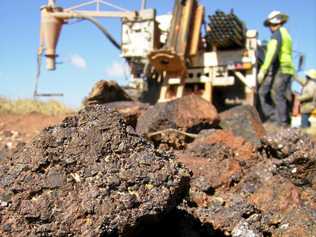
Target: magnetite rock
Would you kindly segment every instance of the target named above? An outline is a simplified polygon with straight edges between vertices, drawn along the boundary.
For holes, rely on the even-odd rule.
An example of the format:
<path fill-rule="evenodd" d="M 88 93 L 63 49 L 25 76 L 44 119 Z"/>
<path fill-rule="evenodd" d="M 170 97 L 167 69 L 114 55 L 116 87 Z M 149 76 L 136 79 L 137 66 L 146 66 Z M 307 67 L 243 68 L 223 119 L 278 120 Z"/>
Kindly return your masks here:
<path fill-rule="evenodd" d="M 135 236 L 140 228 L 146 224 L 159 221 L 165 214 L 174 209 L 186 193 L 189 180 L 189 176 L 187 170 L 177 163 L 173 157 L 154 149 L 152 145 L 136 134 L 132 128 L 127 126 L 120 114 L 107 109 L 103 106 L 98 105 L 84 109 L 76 115 L 67 118 L 60 124 L 46 129 L 29 144 L 16 154 L 9 160 L 0 163 L 0 236 Z"/>
<path fill-rule="evenodd" d="M 84 106 L 99 104 L 103 104 L 118 101 L 132 101 L 131 97 L 114 81 L 100 80 L 94 85 L 89 94 L 84 100 L 83 102 Z"/>

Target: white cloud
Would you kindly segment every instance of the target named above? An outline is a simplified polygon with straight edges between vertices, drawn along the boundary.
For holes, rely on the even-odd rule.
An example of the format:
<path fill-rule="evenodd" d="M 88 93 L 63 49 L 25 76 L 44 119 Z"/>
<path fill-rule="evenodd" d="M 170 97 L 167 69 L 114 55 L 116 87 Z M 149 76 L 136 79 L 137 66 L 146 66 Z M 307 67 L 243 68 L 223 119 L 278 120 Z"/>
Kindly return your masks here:
<path fill-rule="evenodd" d="M 80 55 L 78 54 L 74 54 L 72 55 L 71 55 L 69 60 L 70 64 L 71 64 L 76 67 L 80 69 L 86 69 L 87 67 L 87 63 L 85 59 Z"/>
<path fill-rule="evenodd" d="M 111 66 L 107 67 L 105 70 L 105 74 L 107 78 L 115 79 L 119 78 L 123 78 L 127 75 L 129 74 L 129 69 L 127 65 L 116 61 L 114 61 Z"/>

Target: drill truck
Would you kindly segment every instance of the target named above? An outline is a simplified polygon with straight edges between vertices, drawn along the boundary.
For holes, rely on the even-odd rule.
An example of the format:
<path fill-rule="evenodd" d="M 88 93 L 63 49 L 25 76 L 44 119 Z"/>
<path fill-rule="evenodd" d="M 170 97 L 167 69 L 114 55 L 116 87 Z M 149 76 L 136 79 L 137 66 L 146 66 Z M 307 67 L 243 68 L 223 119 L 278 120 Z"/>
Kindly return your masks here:
<path fill-rule="evenodd" d="M 96 26 L 116 48 L 120 50 L 122 56 L 129 65 L 132 83 L 142 94 L 141 98 L 152 103 L 168 101 L 189 94 L 194 93 L 219 106 L 244 103 L 255 105 L 255 94 L 257 67 L 257 31 L 247 29 L 244 23 L 232 12 L 226 14 L 221 11 L 216 11 L 214 15 L 205 17 L 205 7 L 196 0 L 175 0 L 172 15 L 157 16 L 155 9 L 148 9 L 146 0 L 141 0 L 141 9 L 137 11 L 129 11 L 104 0 L 91 1 L 67 8 L 59 7 L 56 0 L 49 0 L 47 5 L 41 7 L 41 29 L 40 46 L 38 52 L 39 63 L 43 54 L 46 58 L 46 69 L 51 70 L 56 70 L 56 49 L 60 33 L 65 23 L 75 19 L 87 20 Z M 121 43 L 117 41 L 104 26 L 97 21 L 98 18 L 110 18 L 120 18 L 122 27 Z M 110 11 L 104 11 L 100 8 L 104 4 L 116 10 Z M 96 10 L 85 10 L 85 6 L 96 5 Z"/>

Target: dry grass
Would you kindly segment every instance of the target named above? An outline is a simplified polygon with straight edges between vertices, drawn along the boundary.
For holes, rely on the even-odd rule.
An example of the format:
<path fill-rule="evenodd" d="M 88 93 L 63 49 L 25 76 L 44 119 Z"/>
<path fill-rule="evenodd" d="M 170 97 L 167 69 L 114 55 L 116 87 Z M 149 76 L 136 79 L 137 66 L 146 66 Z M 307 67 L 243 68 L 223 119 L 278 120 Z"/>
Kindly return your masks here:
<path fill-rule="evenodd" d="M 70 113 L 74 111 L 63 104 L 57 101 L 52 100 L 47 102 L 36 101 L 31 99 L 23 99 L 11 100 L 4 98 L 0 98 L 0 114 L 18 114 L 20 115 L 32 113 L 39 113 L 45 115 L 60 115 Z"/>

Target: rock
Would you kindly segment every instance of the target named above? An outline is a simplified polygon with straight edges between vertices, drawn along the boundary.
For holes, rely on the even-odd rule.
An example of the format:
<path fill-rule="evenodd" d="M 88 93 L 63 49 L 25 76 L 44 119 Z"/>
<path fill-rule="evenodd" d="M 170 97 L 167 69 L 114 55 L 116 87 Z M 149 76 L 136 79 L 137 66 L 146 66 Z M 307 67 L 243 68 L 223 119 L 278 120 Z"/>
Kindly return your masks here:
<path fill-rule="evenodd" d="M 83 104 L 85 106 L 93 105 L 97 104 L 101 104 L 118 101 L 132 101 L 132 100 L 128 95 L 115 81 L 111 81 L 101 80 L 96 83 L 87 97 L 84 99 Z"/>
<path fill-rule="evenodd" d="M 310 185 L 316 187 L 316 146 L 313 140 L 307 135 L 297 129 L 280 129 L 278 133 L 271 134 L 262 138 L 262 147 L 263 155 L 268 158 L 272 159 L 276 159 L 275 164 L 277 167 L 277 172 L 283 176 L 291 180 L 295 185 L 300 186 Z"/>
<path fill-rule="evenodd" d="M 242 161 L 250 160 L 254 158 L 255 150 L 254 146 L 243 138 L 235 135 L 232 132 L 223 130 L 211 130 L 202 133 L 194 140 L 195 141 L 187 146 L 187 151 L 192 152 L 196 154 L 201 157 L 207 158 L 208 156 L 215 157 L 219 155 L 215 153 L 225 152 L 225 147 L 231 149 L 232 154 L 227 154 L 228 157 L 232 157 L 234 156 L 237 160 Z M 216 146 L 219 146 L 217 150 Z"/>
<path fill-rule="evenodd" d="M 257 207 L 264 215 L 263 220 L 261 224 L 263 228 L 267 230 L 274 236 L 308 236 L 312 237 L 314 232 L 316 234 L 316 227 L 314 223 L 316 223 L 315 209 L 312 208 L 313 200 L 307 204 L 302 201 L 301 196 L 303 192 L 300 188 L 291 183 L 291 181 L 278 175 L 274 175 L 267 180 L 261 180 L 262 185 L 258 187 L 256 191 L 251 195 L 249 196 L 248 201 Z M 315 190 L 312 191 L 315 195 Z"/>
<path fill-rule="evenodd" d="M 227 131 L 212 130 L 204 132 L 192 143 L 188 145 L 185 151 L 176 153 L 177 159 L 191 169 L 193 174 L 191 179 L 189 196 L 181 203 L 181 208 L 198 220 L 204 225 L 208 225 L 228 236 L 251 236 L 255 237 L 270 236 L 304 236 L 313 237 L 316 232 L 316 206 L 315 202 L 316 194 L 314 183 L 315 179 L 314 169 L 315 147 L 310 138 L 295 130 L 288 129 L 262 138 L 262 145 L 254 149 L 253 145 Z M 303 185 L 299 180 L 309 181 Z M 236 157 L 236 153 L 242 155 Z"/>
<path fill-rule="evenodd" d="M 241 136 L 247 141 L 257 145 L 260 144 L 260 138 L 266 134 L 265 130 L 262 124 L 258 113 L 255 108 L 249 105 L 243 106 L 238 106 L 231 109 L 220 114 L 220 121 L 221 119 L 220 125 L 223 129 L 231 131 L 237 136 Z"/>
<path fill-rule="evenodd" d="M 222 150 L 214 154 L 213 158 L 206 159 L 202 157 L 197 157 L 193 155 L 183 154 L 178 154 L 177 157 L 178 161 L 182 163 L 187 167 L 193 172 L 193 181 L 196 178 L 203 177 L 206 181 L 209 186 L 208 188 L 204 188 L 204 190 L 214 190 L 220 188 L 228 188 L 236 182 L 238 182 L 242 174 L 242 168 L 238 160 L 237 160 L 232 156 L 230 157 L 226 155 L 233 153 L 230 149 L 226 147 L 222 148 Z M 219 154 L 219 156 L 216 155 Z"/>
<path fill-rule="evenodd" d="M 242 221 L 236 226 L 235 227 L 232 232 L 232 237 L 263 237 L 263 234 L 258 233 L 257 234 L 255 230 L 252 230 L 248 223 L 246 221 Z"/>
<path fill-rule="evenodd" d="M 258 210 L 252 205 L 246 202 L 241 196 L 237 195 L 230 195 L 225 196 L 224 194 L 222 197 L 224 201 L 215 199 L 222 199 L 218 195 L 214 196 L 208 206 L 189 206 L 192 205 L 188 202 L 187 204 L 183 203 L 182 206 L 185 210 L 200 221 L 204 225 L 208 225 L 213 227 L 215 231 L 220 231 L 226 235 L 224 236 L 230 236 L 233 230 L 243 221 L 247 221 L 246 217 L 254 217 L 258 215 L 260 219 L 261 217 Z M 249 229 L 251 229 L 256 232 L 260 233 L 255 226 L 250 225 Z"/>
<path fill-rule="evenodd" d="M 168 129 L 174 129 L 190 133 L 197 133 L 203 129 L 212 128 L 217 124 L 219 118 L 216 110 L 213 105 L 196 95 L 190 95 L 169 102 L 156 104 L 156 105 L 148 110 L 141 116 L 139 118 L 136 130 L 139 134 L 148 135 L 154 132 L 161 131 Z M 183 143 L 184 137 L 175 136 L 174 140 L 166 136 L 165 140 L 171 144 L 177 143 L 177 139 L 183 140 L 178 143 Z M 159 141 L 165 139 L 160 136 L 153 138 Z"/>
<path fill-rule="evenodd" d="M 189 197 L 187 198 L 187 202 L 182 204 L 185 210 L 205 225 L 213 226 L 215 230 L 230 234 L 237 225 L 243 220 L 243 216 L 256 214 L 258 212 L 256 208 L 244 199 L 238 194 L 233 193 L 233 189 L 240 181 L 249 167 L 257 162 L 257 157 L 253 146 L 240 137 L 236 137 L 232 132 L 219 130 L 210 130 L 201 134 L 194 142 L 188 145 L 187 149 L 183 152 L 176 152 L 177 159 L 192 171 L 193 175 L 191 181 Z"/>
<path fill-rule="evenodd" d="M 13 155 L 9 161 L 0 163 L 0 201 L 7 204 L 0 207 L 0 236 L 136 236 L 142 226 L 159 221 L 165 215 L 174 209 L 186 193 L 188 188 L 189 176 L 187 170 L 170 155 L 154 149 L 152 145 L 140 137 L 136 135 L 132 128 L 126 126 L 125 122 L 119 113 L 106 109 L 106 105 L 89 106 L 72 117 L 67 117 L 61 124 L 47 128 L 30 143 Z"/>

